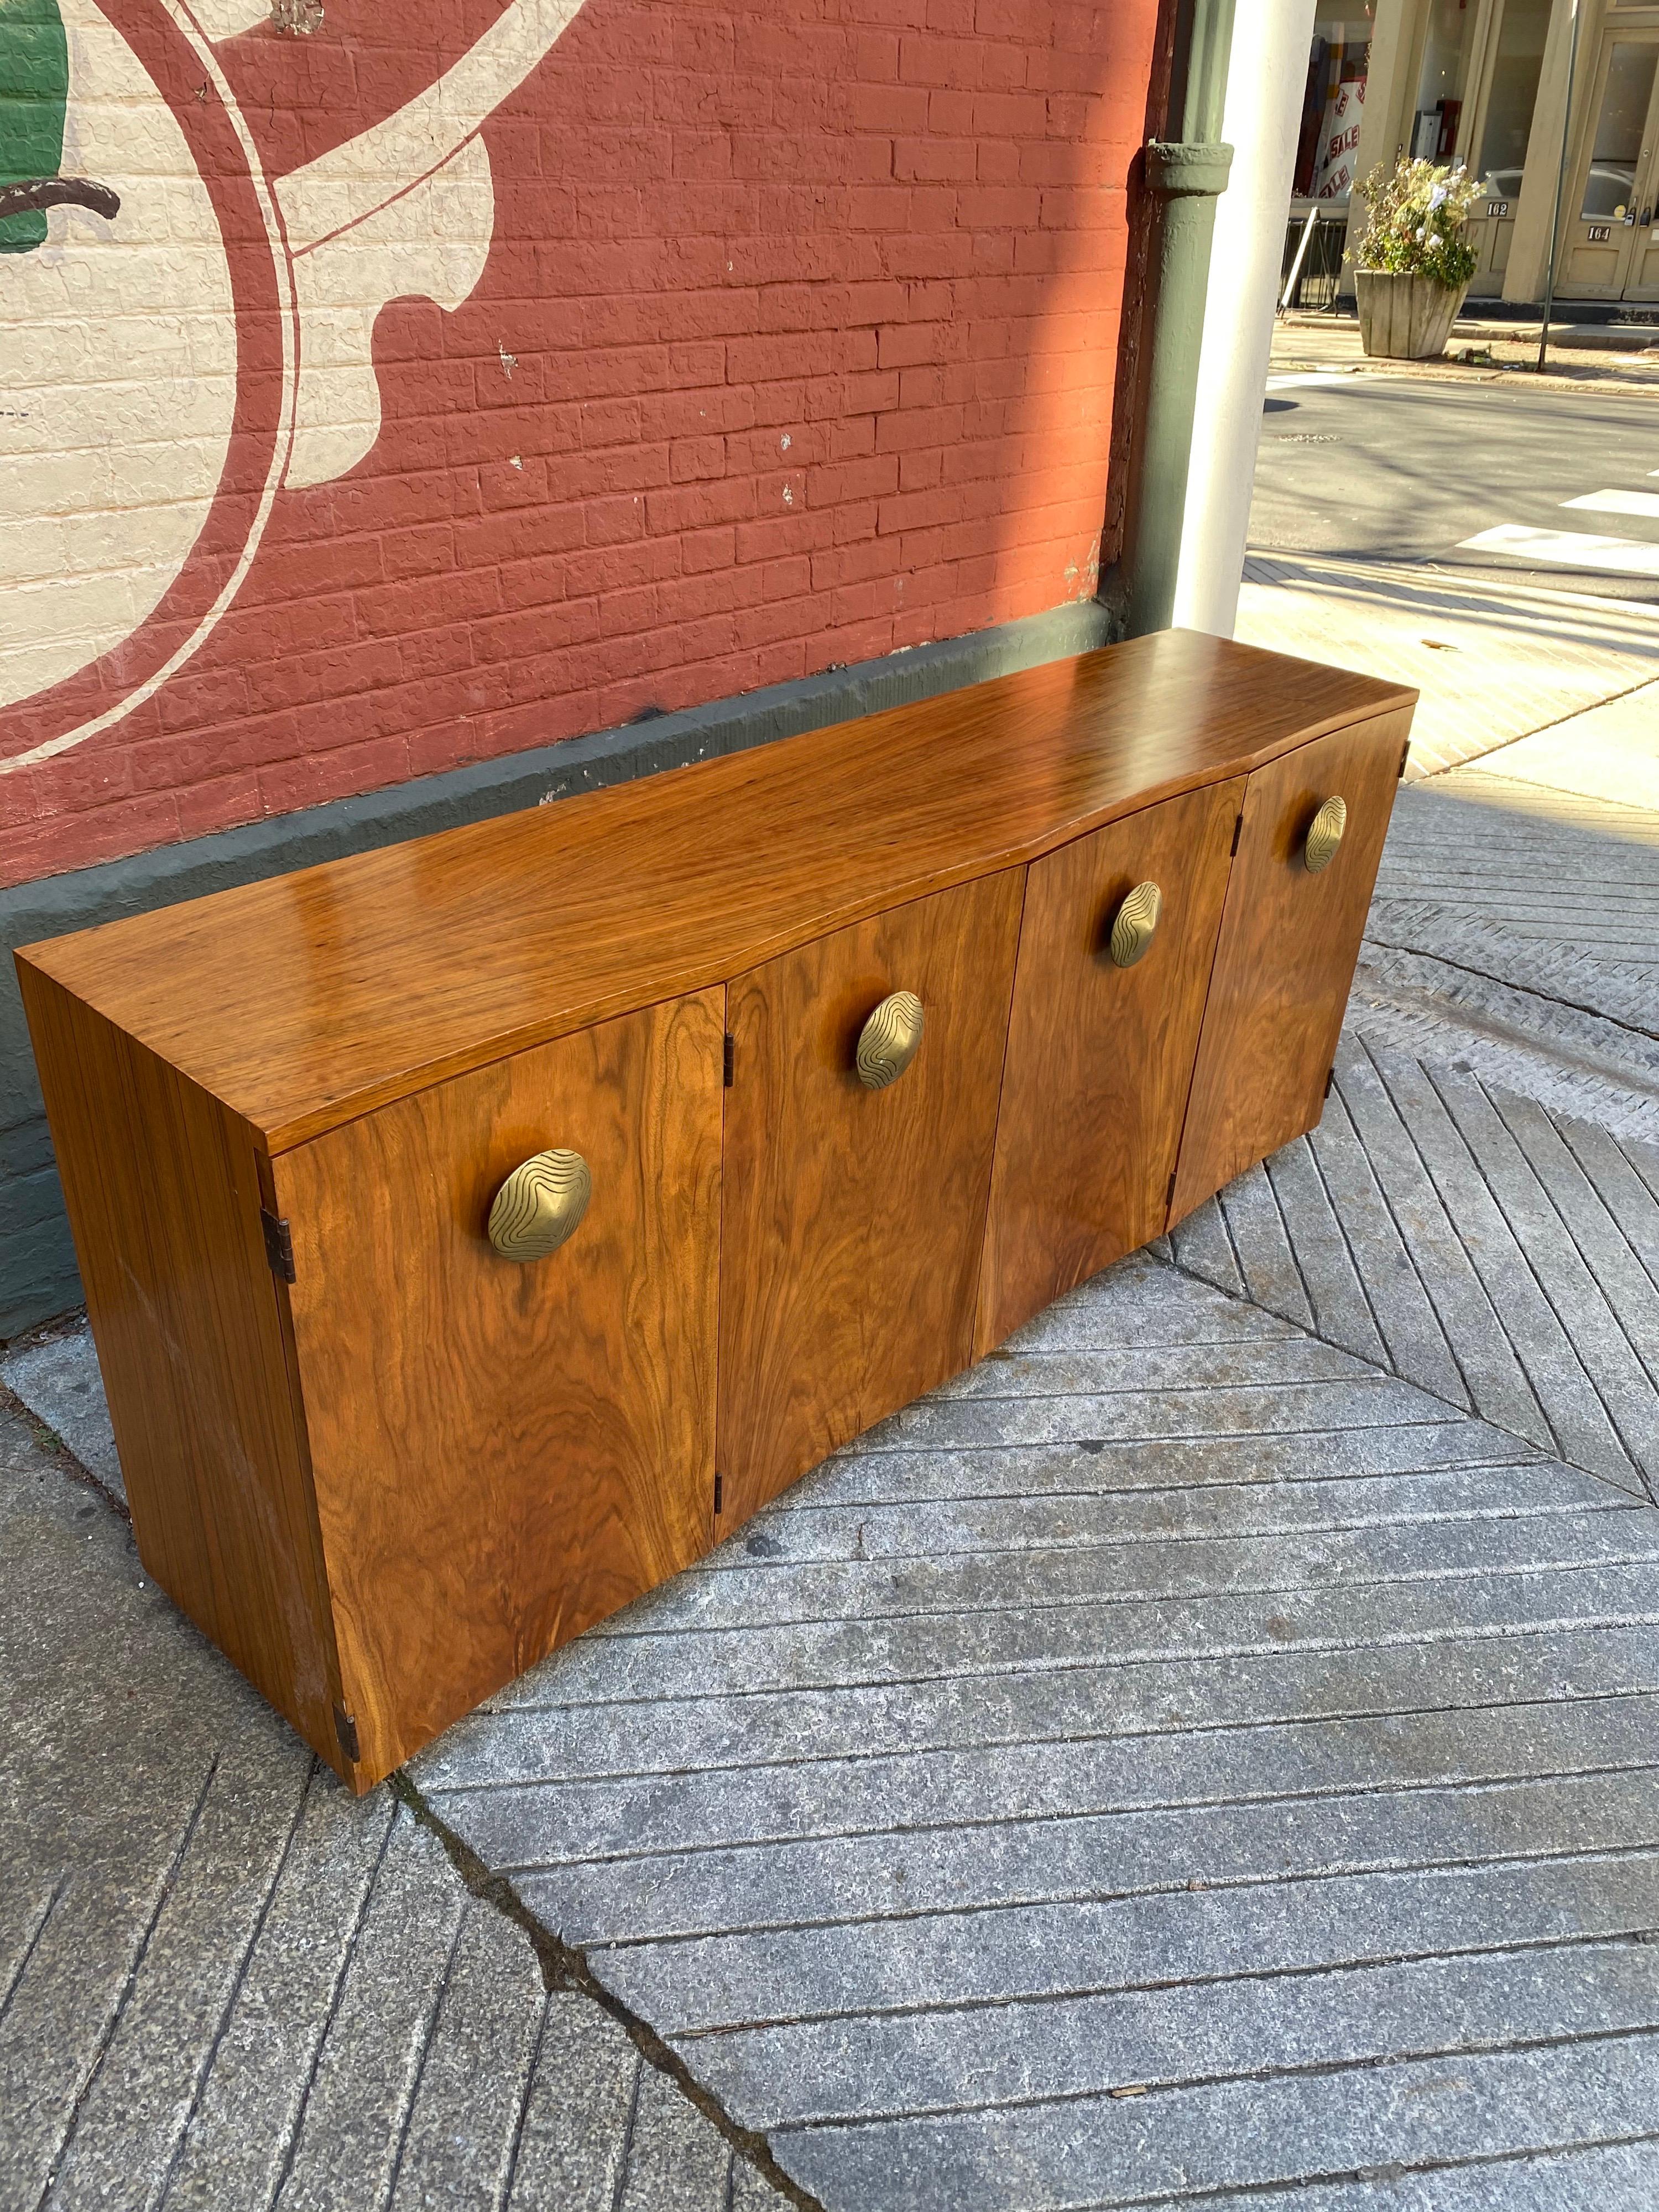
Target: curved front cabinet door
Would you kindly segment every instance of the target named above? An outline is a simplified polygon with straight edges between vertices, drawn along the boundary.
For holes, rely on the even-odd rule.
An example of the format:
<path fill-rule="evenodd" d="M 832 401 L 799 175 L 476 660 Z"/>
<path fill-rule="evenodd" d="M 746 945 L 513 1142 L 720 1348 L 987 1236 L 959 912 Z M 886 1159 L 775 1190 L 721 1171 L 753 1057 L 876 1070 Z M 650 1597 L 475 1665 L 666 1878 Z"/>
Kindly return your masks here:
<path fill-rule="evenodd" d="M 726 1095 L 719 1462 L 723 1480 L 722 1534 L 841 1443 L 964 1366 L 970 1358 L 979 1260 L 1024 872 L 1017 868 L 893 909 L 750 970 L 729 986 L 733 1082 Z M 860 1043 L 875 1009 L 908 992 L 926 1014 L 921 1042 L 901 1075 L 872 1091 L 860 1066 Z"/>
<path fill-rule="evenodd" d="M 549 1650 L 698 1557 L 710 1540 L 724 997 L 717 988 L 628 1015 L 417 1092 L 282 1155 L 273 1163 L 282 1212 L 292 1224 L 295 1266 L 290 1297 L 347 1712 L 356 1723 L 362 1780 L 374 1780 Z M 522 1263 L 501 1257 L 489 1224 L 516 1172 L 521 1204 L 495 1227 L 526 1249 Z"/>
<path fill-rule="evenodd" d="M 983 1353 L 1063 1291 L 1161 1232 L 1228 876 L 1230 848 L 1244 790 L 1239 779 L 1150 807 L 1033 862 L 1028 876 L 985 1247 L 975 1349 Z"/>
<path fill-rule="evenodd" d="M 1376 717 L 1304 745 L 1258 770 L 1248 781 L 1238 852 L 1231 872 L 1175 1189 L 1171 1218 L 1178 1219 L 1245 1169 L 1318 1124 L 1397 786 L 1411 716 L 1407 708 Z M 1332 799 L 1343 800 L 1340 836 Z"/>

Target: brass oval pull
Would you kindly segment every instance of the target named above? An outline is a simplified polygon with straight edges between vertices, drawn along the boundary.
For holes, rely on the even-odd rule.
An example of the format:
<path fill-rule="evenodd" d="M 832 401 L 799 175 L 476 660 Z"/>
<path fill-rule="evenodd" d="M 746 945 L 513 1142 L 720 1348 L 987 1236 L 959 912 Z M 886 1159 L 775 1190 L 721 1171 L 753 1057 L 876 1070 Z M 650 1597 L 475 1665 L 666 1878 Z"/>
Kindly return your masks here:
<path fill-rule="evenodd" d="M 557 1148 L 534 1155 L 513 1170 L 497 1191 L 489 1216 L 488 1232 L 495 1251 L 505 1258 L 524 1263 L 546 1257 L 565 1243 L 582 1221 L 591 1200 L 592 1184 L 588 1165 L 580 1152 Z"/>
<path fill-rule="evenodd" d="M 1316 874 L 1322 872 L 1335 856 L 1346 830 L 1347 811 L 1344 799 L 1334 795 L 1322 803 L 1316 811 L 1306 834 L 1304 852 L 1304 863 L 1309 872 Z"/>
<path fill-rule="evenodd" d="M 1111 961 L 1121 969 L 1134 965 L 1150 951 L 1161 915 L 1161 888 L 1150 879 L 1136 884 L 1124 897 L 1112 922 L 1108 947 Z"/>
<path fill-rule="evenodd" d="M 859 1079 L 867 1088 L 877 1091 L 888 1086 L 906 1071 L 915 1056 L 922 1039 L 925 1015 L 921 1000 L 909 991 L 899 991 L 886 997 L 874 1008 L 864 1024 L 857 1044 L 855 1061 Z"/>

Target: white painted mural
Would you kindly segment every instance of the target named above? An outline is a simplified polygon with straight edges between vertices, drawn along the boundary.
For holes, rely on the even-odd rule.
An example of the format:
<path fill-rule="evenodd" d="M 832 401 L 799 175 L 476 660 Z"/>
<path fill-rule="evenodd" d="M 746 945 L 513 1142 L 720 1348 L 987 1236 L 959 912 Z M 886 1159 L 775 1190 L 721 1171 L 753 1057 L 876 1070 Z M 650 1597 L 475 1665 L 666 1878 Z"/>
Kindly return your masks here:
<path fill-rule="evenodd" d="M 45 244 L 0 256 L 0 706 L 46 690 L 120 643 L 150 614 L 198 537 L 224 467 L 235 404 L 237 362 L 231 287 L 217 217 L 181 130 L 131 49 L 91 0 L 58 0 L 68 48 L 69 91 L 63 137 L 62 173 L 96 179 L 119 197 L 112 219 L 79 204 L 50 209 Z"/>
<path fill-rule="evenodd" d="M 477 285 L 493 238 L 495 200 L 482 125 L 541 60 L 576 13 L 581 0 L 512 0 L 489 32 L 420 95 L 306 167 L 268 179 L 216 48 L 270 21 L 273 0 L 0 0 L 0 710 L 49 693 L 143 632 L 210 530 L 223 521 L 233 435 L 261 455 L 262 485 L 239 482 L 233 545 L 215 548 L 214 589 L 114 704 L 0 761 L 0 774 L 69 749 L 155 694 L 200 648 L 241 588 L 281 486 L 311 487 L 344 475 L 368 455 L 380 434 L 380 403 L 372 344 L 375 319 L 391 299 L 419 295 L 453 311 Z M 204 183 L 190 134 L 136 51 L 135 10 L 191 59 L 196 100 L 230 131 L 247 168 L 240 187 L 263 225 L 264 276 L 248 274 L 246 222 L 235 254 L 227 246 L 225 180 Z M 256 298 L 270 327 L 250 327 L 246 298 Z M 50 125 L 54 85 L 60 90 L 61 145 Z M 288 9 L 297 35 L 316 17 Z"/>

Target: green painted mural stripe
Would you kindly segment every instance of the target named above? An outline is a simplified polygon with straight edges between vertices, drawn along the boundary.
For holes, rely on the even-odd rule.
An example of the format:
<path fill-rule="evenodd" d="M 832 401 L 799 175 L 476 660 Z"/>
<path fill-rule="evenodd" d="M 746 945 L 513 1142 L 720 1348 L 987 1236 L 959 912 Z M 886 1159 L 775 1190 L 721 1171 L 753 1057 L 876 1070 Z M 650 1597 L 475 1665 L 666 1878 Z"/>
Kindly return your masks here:
<path fill-rule="evenodd" d="M 0 186 L 57 176 L 62 161 L 69 85 L 68 42 L 57 0 L 0 0 Z M 27 252 L 45 243 L 47 216 L 37 210 L 0 217 L 0 252 Z"/>

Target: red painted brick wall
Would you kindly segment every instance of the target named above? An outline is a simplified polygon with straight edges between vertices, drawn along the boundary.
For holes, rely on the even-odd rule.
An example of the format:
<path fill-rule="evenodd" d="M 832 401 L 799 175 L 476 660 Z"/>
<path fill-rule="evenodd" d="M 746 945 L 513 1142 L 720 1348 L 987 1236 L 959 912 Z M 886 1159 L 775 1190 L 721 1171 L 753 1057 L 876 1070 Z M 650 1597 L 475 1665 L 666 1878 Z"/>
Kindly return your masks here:
<path fill-rule="evenodd" d="M 384 148 L 357 167 L 384 178 L 388 203 L 336 234 L 326 210 L 365 131 L 402 116 L 501 18 L 501 1 L 330 0 L 320 26 L 286 36 L 265 21 L 193 47 L 157 24 L 161 0 L 77 0 L 83 102 L 118 96 L 126 62 L 99 61 L 99 18 L 139 61 L 202 175 L 225 244 L 229 291 L 204 260 L 179 313 L 198 368 L 175 349 L 152 378 L 125 374 L 151 343 L 142 300 L 113 372 L 76 357 L 74 374 L 125 395 L 98 407 L 117 450 L 114 494 L 69 451 L 58 490 L 47 471 L 27 558 L 49 568 L 58 520 L 80 583 L 29 582 L 57 643 L 39 660 L 25 615 L 0 634 L 47 685 L 0 705 L 0 876 L 26 879 L 994 623 L 1092 593 L 1103 520 L 1125 247 L 1125 175 L 1143 129 L 1157 0 L 587 0 L 540 61 L 489 112 L 476 145 L 410 191 Z M 131 249 L 150 197 L 139 161 L 113 223 L 79 211 L 33 255 L 0 256 L 0 345 L 9 284 Z M 371 343 L 378 430 L 344 385 L 307 390 L 282 356 L 285 331 L 307 373 L 349 325 L 354 287 Z M 114 580 L 150 515 L 175 556 L 199 508 L 206 517 L 179 569 L 127 635 Z M 307 242 L 333 238 L 323 311 L 306 305 Z M 345 147 L 305 218 L 290 173 Z M 216 466 L 213 494 L 180 520 L 179 501 Z"/>

